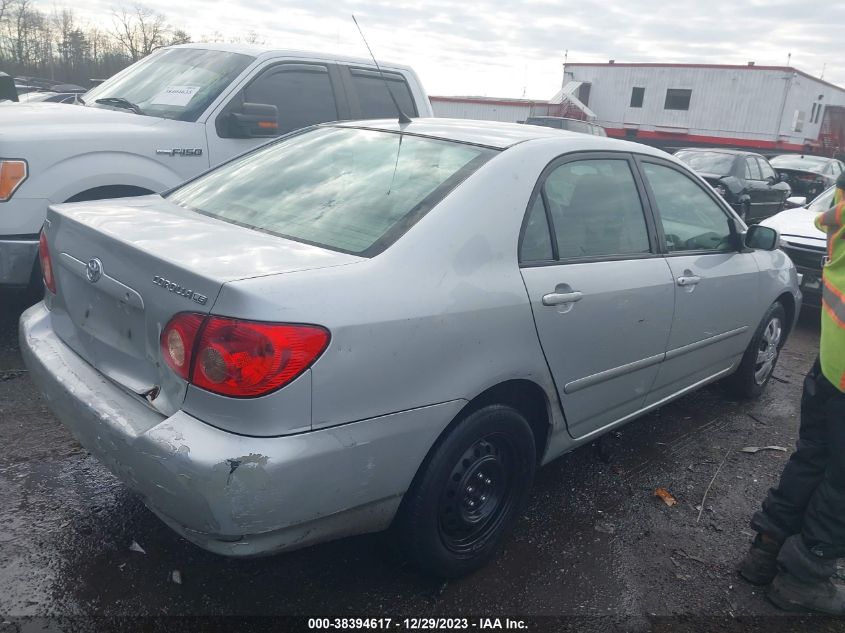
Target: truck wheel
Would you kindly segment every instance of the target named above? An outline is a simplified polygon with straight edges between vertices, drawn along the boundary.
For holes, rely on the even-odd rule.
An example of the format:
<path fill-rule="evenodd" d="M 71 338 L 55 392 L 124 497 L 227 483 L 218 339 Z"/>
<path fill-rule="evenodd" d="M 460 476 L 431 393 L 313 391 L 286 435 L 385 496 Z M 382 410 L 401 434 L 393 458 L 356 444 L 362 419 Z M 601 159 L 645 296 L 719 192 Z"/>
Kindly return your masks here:
<path fill-rule="evenodd" d="M 743 356 L 737 371 L 726 380 L 727 384 L 735 395 L 744 398 L 757 398 L 762 394 L 772 375 L 778 360 L 780 350 L 785 342 L 786 324 L 786 311 L 780 302 L 775 302 L 768 309 Z"/>
<path fill-rule="evenodd" d="M 416 566 L 426 572 L 439 577 L 459 577 L 480 568 L 491 559 L 526 502 L 536 467 L 536 452 L 533 434 L 524 416 L 509 406 L 489 405 L 471 413 L 438 441 L 423 464 L 405 498 L 396 525 L 400 547 Z"/>

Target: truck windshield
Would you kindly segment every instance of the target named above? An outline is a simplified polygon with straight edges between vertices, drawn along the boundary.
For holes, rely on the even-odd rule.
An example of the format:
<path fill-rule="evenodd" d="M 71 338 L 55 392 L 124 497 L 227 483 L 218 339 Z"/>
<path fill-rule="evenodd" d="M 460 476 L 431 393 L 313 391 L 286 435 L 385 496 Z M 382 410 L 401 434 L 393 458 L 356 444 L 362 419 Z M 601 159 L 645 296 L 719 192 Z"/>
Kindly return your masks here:
<path fill-rule="evenodd" d="M 122 108 L 139 114 L 185 121 L 195 121 L 207 107 L 255 58 L 248 55 L 221 51 L 190 48 L 174 48 L 161 51 L 139 61 L 82 96 L 86 106 L 95 107 Z"/>
<path fill-rule="evenodd" d="M 494 155 L 495 151 L 487 148 L 405 134 L 353 128 L 320 127 L 261 148 L 195 179 L 168 195 L 170 202 L 239 225 L 329 249 L 369 257 L 378 254 L 393 243 L 459 184 Z"/>

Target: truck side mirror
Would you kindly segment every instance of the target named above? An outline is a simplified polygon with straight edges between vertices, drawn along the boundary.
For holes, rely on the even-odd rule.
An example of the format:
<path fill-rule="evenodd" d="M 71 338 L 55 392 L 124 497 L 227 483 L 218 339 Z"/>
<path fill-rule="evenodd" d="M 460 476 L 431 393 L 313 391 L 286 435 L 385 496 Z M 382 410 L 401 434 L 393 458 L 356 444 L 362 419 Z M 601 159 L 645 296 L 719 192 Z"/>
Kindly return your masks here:
<path fill-rule="evenodd" d="M 231 138 L 250 138 L 273 137 L 279 135 L 278 122 L 278 109 L 275 105 L 254 103 L 243 103 L 239 110 L 234 111 L 229 114 L 229 123 Z"/>
<path fill-rule="evenodd" d="M 758 225 L 751 225 L 748 229 L 745 235 L 745 243 L 748 248 L 769 251 L 773 251 L 778 248 L 780 241 L 780 237 L 778 231 L 769 227 Z"/>

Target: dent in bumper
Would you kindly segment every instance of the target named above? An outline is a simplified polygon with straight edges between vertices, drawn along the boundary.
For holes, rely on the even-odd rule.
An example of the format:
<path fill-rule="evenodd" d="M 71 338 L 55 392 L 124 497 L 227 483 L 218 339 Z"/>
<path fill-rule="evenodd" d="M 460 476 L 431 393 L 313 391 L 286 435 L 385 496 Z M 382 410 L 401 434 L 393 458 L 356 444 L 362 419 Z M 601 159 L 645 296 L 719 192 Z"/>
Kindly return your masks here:
<path fill-rule="evenodd" d="M 147 505 L 180 534 L 206 549 L 229 555 L 253 555 L 303 546 L 313 542 L 387 527 L 430 446 L 466 402 L 459 400 L 296 435 L 267 438 L 244 437 L 214 428 L 181 411 L 167 418 L 105 378 L 61 342 L 50 327 L 50 314 L 42 303 L 23 313 L 20 324 L 21 351 L 33 378 L 57 415 L 83 445 L 131 488 L 142 495 Z"/>

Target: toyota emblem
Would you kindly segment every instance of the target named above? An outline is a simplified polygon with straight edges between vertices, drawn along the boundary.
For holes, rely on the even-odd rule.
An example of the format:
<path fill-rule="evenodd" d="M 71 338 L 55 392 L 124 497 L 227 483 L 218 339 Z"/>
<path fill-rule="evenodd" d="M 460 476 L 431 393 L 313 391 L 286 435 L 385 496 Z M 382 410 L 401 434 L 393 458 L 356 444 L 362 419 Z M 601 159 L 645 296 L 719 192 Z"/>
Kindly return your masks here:
<path fill-rule="evenodd" d="M 103 270 L 102 262 L 96 257 L 89 260 L 86 265 L 86 276 L 89 282 L 96 283 L 101 278 Z"/>

